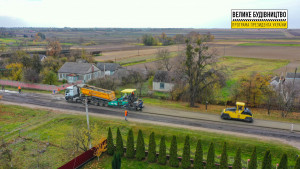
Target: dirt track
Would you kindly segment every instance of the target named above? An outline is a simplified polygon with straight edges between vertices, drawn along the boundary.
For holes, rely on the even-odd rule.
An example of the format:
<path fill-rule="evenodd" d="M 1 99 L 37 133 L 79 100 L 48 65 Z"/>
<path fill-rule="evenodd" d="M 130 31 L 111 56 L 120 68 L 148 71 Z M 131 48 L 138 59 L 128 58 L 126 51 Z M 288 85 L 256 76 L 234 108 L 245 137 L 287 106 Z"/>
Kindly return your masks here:
<path fill-rule="evenodd" d="M 148 121 L 156 123 L 162 123 L 174 126 L 184 126 L 190 128 L 199 128 L 211 130 L 215 130 L 220 132 L 224 131 L 232 133 L 240 134 L 244 136 L 250 135 L 259 138 L 263 137 L 277 139 L 290 144 L 300 149 L 300 131 L 292 132 L 286 129 L 281 129 L 277 128 L 256 126 L 255 123 L 251 124 L 243 122 L 235 121 L 218 121 L 220 116 L 210 116 L 210 118 L 215 118 L 215 120 L 210 119 L 206 120 L 190 117 L 182 117 L 172 116 L 165 114 L 157 114 L 146 109 L 142 112 L 130 112 L 130 118 L 134 119 L 138 121 Z M 34 106 L 40 106 L 57 109 L 70 111 L 84 112 L 85 108 L 82 104 L 70 103 L 65 102 L 61 96 L 55 96 L 43 94 L 35 94 L 27 93 L 19 95 L 18 93 L 2 93 L 3 97 L 2 101 L 11 102 L 18 105 L 21 104 L 30 104 Z M 110 116 L 121 118 L 123 118 L 123 109 L 116 109 L 101 107 L 90 105 L 89 108 L 89 112 L 99 114 L 99 115 Z M 278 122 L 278 127 L 282 126 L 283 123 Z"/>

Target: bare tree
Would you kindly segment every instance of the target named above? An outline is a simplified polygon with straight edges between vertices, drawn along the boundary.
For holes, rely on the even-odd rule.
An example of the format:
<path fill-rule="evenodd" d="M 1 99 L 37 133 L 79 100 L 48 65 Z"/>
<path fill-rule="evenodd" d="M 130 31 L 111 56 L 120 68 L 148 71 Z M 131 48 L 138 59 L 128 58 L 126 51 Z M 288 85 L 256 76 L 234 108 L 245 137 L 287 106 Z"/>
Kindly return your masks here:
<path fill-rule="evenodd" d="M 296 96 L 299 94 L 299 90 L 295 87 L 295 80 L 297 72 L 297 67 L 295 70 L 294 77 L 292 81 L 286 81 L 286 79 L 282 80 L 279 84 L 279 88 L 278 88 L 277 92 L 279 95 L 278 99 L 278 103 L 280 107 L 281 113 L 282 111 L 281 115 L 284 119 L 288 114 L 288 113 L 292 112 L 293 108 L 294 108 L 294 104 Z"/>
<path fill-rule="evenodd" d="M 158 60 L 156 63 L 157 63 L 157 68 L 160 70 L 164 70 L 171 71 L 171 70 L 173 66 L 173 63 L 172 65 L 170 58 L 171 60 L 171 56 L 169 51 L 167 50 L 169 49 L 159 49 L 156 54 L 156 56 Z"/>
<path fill-rule="evenodd" d="M 190 106 L 194 107 L 197 100 L 202 92 L 211 88 L 213 84 L 217 83 L 221 81 L 218 77 L 221 77 L 222 73 L 217 69 L 213 69 L 216 68 L 216 64 L 217 60 L 215 56 L 215 49 L 211 52 L 208 51 L 207 38 L 203 37 L 199 38 L 194 42 L 192 37 L 186 41 L 186 51 L 185 68 L 185 72 L 189 86 L 189 88 Z"/>
<path fill-rule="evenodd" d="M 60 42 L 57 40 L 48 40 L 47 51 L 47 55 L 51 56 L 58 57 L 62 49 Z"/>

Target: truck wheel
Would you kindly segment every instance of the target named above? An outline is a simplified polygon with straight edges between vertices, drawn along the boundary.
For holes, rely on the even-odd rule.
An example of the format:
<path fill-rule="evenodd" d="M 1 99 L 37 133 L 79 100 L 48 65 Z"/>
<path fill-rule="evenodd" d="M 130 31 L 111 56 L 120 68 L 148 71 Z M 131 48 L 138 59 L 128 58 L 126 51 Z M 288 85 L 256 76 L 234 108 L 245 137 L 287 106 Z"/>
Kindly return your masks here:
<path fill-rule="evenodd" d="M 70 102 L 72 102 L 72 98 L 68 98 L 68 102 L 72 103 Z"/>

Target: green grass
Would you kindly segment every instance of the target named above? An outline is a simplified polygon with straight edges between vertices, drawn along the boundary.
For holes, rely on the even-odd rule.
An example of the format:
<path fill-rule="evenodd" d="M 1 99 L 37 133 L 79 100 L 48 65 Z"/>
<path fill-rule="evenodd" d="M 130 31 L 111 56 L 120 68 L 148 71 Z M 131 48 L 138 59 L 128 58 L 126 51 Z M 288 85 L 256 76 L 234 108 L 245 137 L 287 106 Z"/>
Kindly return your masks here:
<path fill-rule="evenodd" d="M 5 38 L 4 38 L 0 38 L 0 42 L 5 43 L 14 43 L 18 40 L 17 39 Z"/>
<path fill-rule="evenodd" d="M 238 46 L 300 46 L 300 44 L 286 44 L 272 43 L 241 43 L 243 44 L 238 44 Z"/>
<path fill-rule="evenodd" d="M 18 135 L 18 130 L 23 129 L 20 136 L 32 139 L 37 141 L 28 140 L 14 143 L 10 145 L 14 152 L 13 163 L 18 168 L 31 168 L 36 165 L 36 157 L 29 154 L 33 152 L 32 148 L 38 141 L 41 145 L 49 140 L 52 146 L 48 147 L 46 152 L 40 155 L 40 159 L 46 159 L 40 163 L 57 168 L 72 158 L 68 156 L 68 150 L 60 148 L 60 144 L 67 145 L 68 134 L 71 133 L 73 127 L 77 126 L 86 127 L 86 118 L 84 114 L 78 115 L 60 114 L 43 110 L 36 110 L 19 106 L 1 105 L 1 115 L 5 115 L 5 120 L 1 120 L 1 132 L 5 133 L 9 131 L 15 131 L 10 134 L 3 135 L 7 141 L 16 139 Z M 272 158 L 273 164 L 278 163 L 282 154 L 287 153 L 289 157 L 289 164 L 293 165 L 295 161 L 295 157 L 300 151 L 295 148 L 285 144 L 280 143 L 276 141 L 264 141 L 259 139 L 243 137 L 239 137 L 230 135 L 193 130 L 171 127 L 148 124 L 119 120 L 115 120 L 90 116 L 90 125 L 97 124 L 101 137 L 106 137 L 108 127 L 112 128 L 114 140 L 116 137 L 116 129 L 119 127 L 121 131 L 124 143 L 126 146 L 126 140 L 129 129 L 133 129 L 136 141 L 138 130 L 142 129 L 145 138 L 146 150 L 149 142 L 149 136 L 152 131 L 155 132 L 155 138 L 158 145 L 161 136 L 166 136 L 167 149 L 170 147 L 171 138 L 173 135 L 177 136 L 178 146 L 178 156 L 182 155 L 184 140 L 186 135 L 190 135 L 191 145 L 191 153 L 193 158 L 198 138 L 202 140 L 204 151 L 204 158 L 206 158 L 207 153 L 210 142 L 214 142 L 216 151 L 216 161 L 219 162 L 219 157 L 221 153 L 221 148 L 224 141 L 227 142 L 229 158 L 229 163 L 232 164 L 234 155 L 237 147 L 242 147 L 242 152 L 243 166 L 246 166 L 246 161 L 250 156 L 253 148 L 257 146 L 259 164 L 260 164 L 265 150 L 270 149 L 272 154 Z M 139 163 L 128 160 L 128 167 L 138 165 L 150 165 L 143 162 Z M 23 153 L 17 153 L 25 144 L 26 148 Z M 159 165 L 152 165 L 150 166 L 154 168 Z M 1 169 L 1 161 L 0 166 Z"/>
<path fill-rule="evenodd" d="M 127 66 L 131 66 L 133 65 L 145 63 L 157 61 L 162 59 L 156 57 L 156 55 L 149 55 L 151 56 L 145 56 L 137 57 L 130 59 L 128 59 L 124 62 L 119 62 L 122 66 L 126 67 Z M 178 53 L 176 52 L 170 52 L 170 54 L 169 58 L 171 58 L 177 56 Z"/>
<path fill-rule="evenodd" d="M 167 165 L 166 166 L 153 163 L 149 163 L 145 161 L 138 161 L 134 159 L 121 158 L 121 168 L 124 169 L 175 169 Z M 92 161 L 83 167 L 83 168 L 87 169 L 94 168 L 102 168 L 106 169 L 111 168 L 113 156 L 104 155 L 98 161 L 96 157 L 93 161 Z"/>

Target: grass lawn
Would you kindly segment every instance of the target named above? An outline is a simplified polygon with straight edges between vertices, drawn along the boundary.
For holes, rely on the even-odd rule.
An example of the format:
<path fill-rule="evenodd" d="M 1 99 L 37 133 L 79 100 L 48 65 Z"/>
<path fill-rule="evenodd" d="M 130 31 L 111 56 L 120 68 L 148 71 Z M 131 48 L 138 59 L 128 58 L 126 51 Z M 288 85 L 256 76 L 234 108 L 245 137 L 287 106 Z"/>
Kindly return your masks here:
<path fill-rule="evenodd" d="M 300 46 L 300 44 L 286 44 L 272 43 L 241 43 L 243 44 L 238 44 L 238 46 Z"/>
<path fill-rule="evenodd" d="M 145 161 L 138 161 L 134 159 L 128 159 L 123 157 L 122 159 L 121 157 L 121 168 L 124 169 L 174 169 L 174 168 L 167 165 L 162 165 L 153 163 L 149 163 Z M 92 161 L 83 167 L 85 169 L 89 169 L 102 168 L 107 169 L 111 168 L 113 156 L 111 156 L 104 154 L 106 155 L 102 155 L 98 162 L 97 158 L 96 158 Z"/>
<path fill-rule="evenodd" d="M 86 118 L 84 114 L 80 115 L 74 115 L 64 114 L 42 110 L 28 108 L 19 106 L 5 105 L 0 105 L 1 123 L 0 134 L 6 141 L 12 143 L 8 146 L 13 150 L 13 163 L 16 168 L 34 168 L 37 164 L 37 157 L 41 166 L 48 166 L 52 168 L 57 168 L 71 159 L 70 154 L 70 150 L 67 146 L 68 142 L 68 136 L 72 131 L 73 127 L 86 127 Z M 204 151 L 204 157 L 206 159 L 209 143 L 214 141 L 216 154 L 216 162 L 219 162 L 223 141 L 227 142 L 229 158 L 229 164 L 233 164 L 233 158 L 238 146 L 242 148 L 242 163 L 245 168 L 246 161 L 250 156 L 253 148 L 257 147 L 258 162 L 260 166 L 265 150 L 270 149 L 272 154 L 272 159 L 273 165 L 279 162 L 280 158 L 283 153 L 287 153 L 289 158 L 289 165 L 294 165 L 296 156 L 300 151 L 291 146 L 274 141 L 267 141 L 260 139 L 249 138 L 194 130 L 148 124 L 112 119 L 90 116 L 90 125 L 97 125 L 99 135 L 106 138 L 108 126 L 112 128 L 114 140 L 115 141 L 117 128 L 119 127 L 122 134 L 124 145 L 126 145 L 126 140 L 129 129 L 133 129 L 136 142 L 138 130 L 142 130 L 145 138 L 146 150 L 148 146 L 150 133 L 155 131 L 155 138 L 158 146 L 161 136 L 166 136 L 167 152 L 168 154 L 172 135 L 177 136 L 178 150 L 178 156 L 182 155 L 184 140 L 186 135 L 190 135 L 191 151 L 191 156 L 193 159 L 197 140 L 201 139 Z M 156 168 L 161 166 L 155 164 L 151 165 L 145 162 L 138 162 L 124 159 L 124 167 L 137 167 L 138 165 Z M 47 150 L 38 156 L 35 153 L 35 148 L 38 146 Z M 111 157 L 103 158 L 103 167 L 108 165 Z M 18 137 L 20 128 L 22 129 L 21 138 Z M 49 138 L 50 146 L 45 145 Z M 0 160 L 0 169 L 4 162 Z M 60 146 L 62 145 L 64 149 Z"/>

